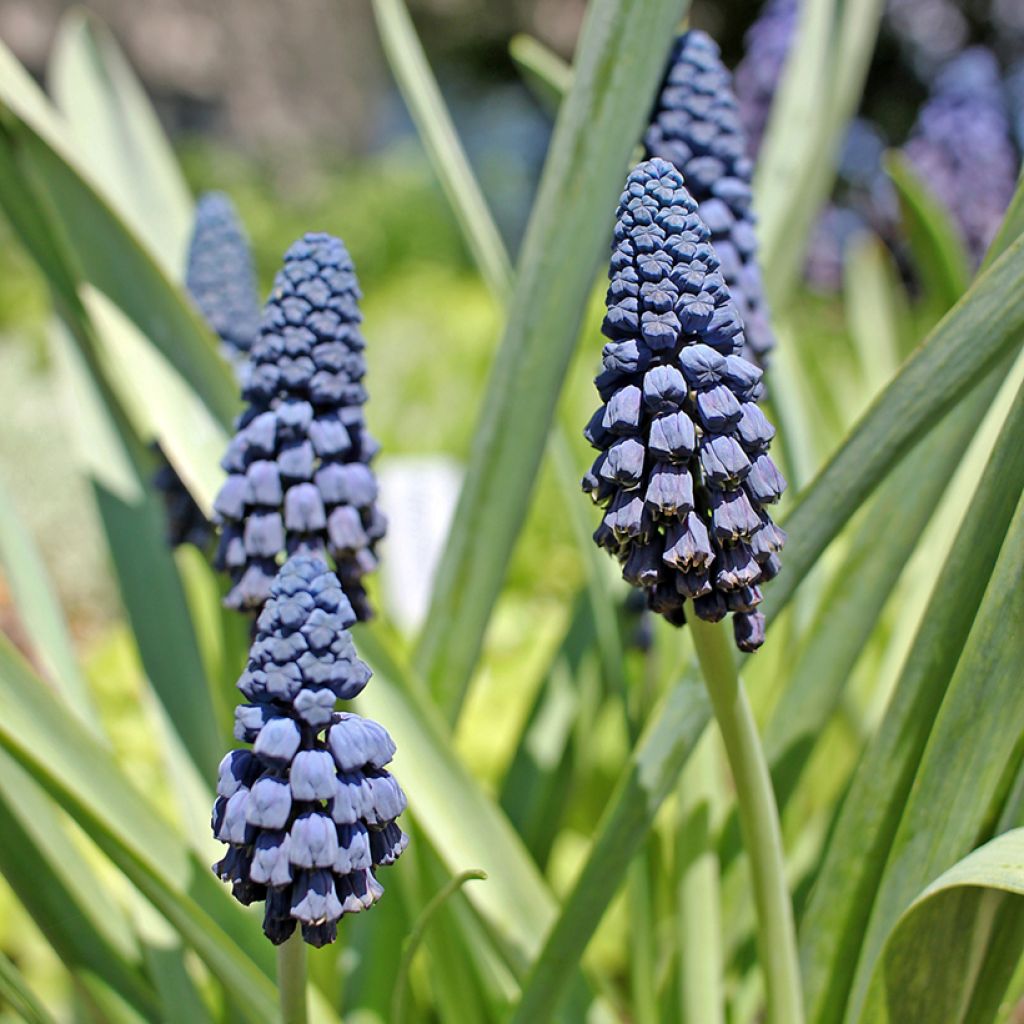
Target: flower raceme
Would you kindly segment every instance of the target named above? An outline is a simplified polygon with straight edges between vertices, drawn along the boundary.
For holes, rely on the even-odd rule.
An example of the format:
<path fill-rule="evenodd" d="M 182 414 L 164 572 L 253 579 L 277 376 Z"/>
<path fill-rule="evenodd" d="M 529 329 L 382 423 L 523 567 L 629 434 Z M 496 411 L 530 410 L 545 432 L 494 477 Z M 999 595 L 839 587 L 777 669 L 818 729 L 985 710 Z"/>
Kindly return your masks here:
<path fill-rule="evenodd" d="M 193 233 L 188 256 L 185 282 L 188 292 L 222 343 L 224 354 L 239 373 L 259 330 L 260 305 L 250 245 L 238 215 L 229 197 L 219 191 L 202 195 L 197 203 Z"/>
<path fill-rule="evenodd" d="M 929 100 L 921 110 L 905 148 L 906 156 L 927 186 L 947 208 L 959 228 L 975 266 L 979 265 L 1005 214 L 1016 185 L 1019 162 L 1012 139 L 1011 126 L 998 63 L 993 53 L 981 47 L 968 48 L 946 65 L 937 76 Z"/>
<path fill-rule="evenodd" d="M 186 289 L 209 325 L 220 338 L 222 353 L 231 364 L 240 382 L 244 379 L 248 351 L 258 331 L 260 306 L 250 246 L 243 227 L 230 198 L 223 193 L 211 192 L 203 195 L 197 203 L 185 274 Z M 154 486 L 162 495 L 167 521 L 168 541 L 174 548 L 187 542 L 203 550 L 209 545 L 213 532 L 210 524 L 173 468 L 164 460 L 154 476 Z"/>
<path fill-rule="evenodd" d="M 680 171 L 709 231 L 724 278 L 743 322 L 746 345 L 743 354 L 761 366 L 774 345 L 757 258 L 756 220 L 753 213 L 751 180 L 753 171 L 730 74 L 721 61 L 719 48 L 708 34 L 693 29 L 677 38 L 651 123 L 644 138 L 646 156 L 666 159 Z"/>
<path fill-rule="evenodd" d="M 383 893 L 375 869 L 394 862 L 408 842 L 395 820 L 407 805 L 400 786 L 386 770 L 396 747 L 380 724 L 334 708 L 337 700 L 352 700 L 364 688 L 372 673 L 356 654 L 348 629 L 356 618 L 338 580 L 321 560 L 297 555 L 285 564 L 271 586 L 269 598 L 259 617 L 249 662 L 237 685 L 249 702 L 236 709 L 235 737 L 253 747 L 231 751 L 221 763 L 212 826 L 215 837 L 230 846 L 226 856 L 213 867 L 243 905 L 265 900 L 264 932 L 276 944 L 285 941 L 300 924 L 305 941 L 319 947 L 334 940 L 341 916 L 370 908 Z"/>
<path fill-rule="evenodd" d="M 362 382 L 365 370 L 358 301 L 361 296 L 351 259 L 341 241 L 326 234 L 307 234 L 289 249 L 263 313 L 260 334 L 251 347 L 249 373 L 242 394 L 249 404 L 237 422 L 236 433 L 220 465 L 229 473 L 214 503 L 215 514 L 224 528 L 215 564 L 229 571 L 235 584 L 225 601 L 229 607 L 257 611 L 266 599 L 281 554 L 305 553 L 333 559 L 341 584 L 360 621 L 372 615 L 361 578 L 376 567 L 375 543 L 385 534 L 385 519 L 377 507 L 377 481 L 369 465 L 378 448 L 365 426 L 363 408 L 367 395 Z"/>
<path fill-rule="evenodd" d="M 753 158 L 759 152 L 767 127 L 773 101 L 796 33 L 799 13 L 797 0 L 765 0 L 758 17 L 747 31 L 744 38 L 745 52 L 735 71 L 735 88 L 740 107 L 740 115 L 748 141 L 750 154 Z"/>
<path fill-rule="evenodd" d="M 756 404 L 762 391 L 761 370 L 740 356 L 744 330 L 696 205 L 675 166 L 657 157 L 639 164 L 629 176 L 618 206 L 603 331 L 608 339 L 596 385 L 603 403 L 586 427 L 585 437 L 600 452 L 582 485 L 605 511 L 594 540 L 619 558 L 626 581 L 645 590 L 649 606 L 674 624 L 683 625 L 687 598 L 699 617 L 716 622 L 732 611 L 735 640 L 742 650 L 755 650 L 764 640 L 764 618 L 756 609 L 762 598 L 760 584 L 777 574 L 784 535 L 765 510 L 781 496 L 785 483 L 767 452 L 774 430 Z"/>

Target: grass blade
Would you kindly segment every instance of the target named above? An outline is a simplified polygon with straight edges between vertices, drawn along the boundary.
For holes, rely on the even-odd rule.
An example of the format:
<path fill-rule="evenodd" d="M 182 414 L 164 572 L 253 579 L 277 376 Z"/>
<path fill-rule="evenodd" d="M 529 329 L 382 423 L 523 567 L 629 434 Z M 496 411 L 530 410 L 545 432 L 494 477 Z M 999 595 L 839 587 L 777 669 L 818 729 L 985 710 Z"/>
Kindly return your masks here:
<path fill-rule="evenodd" d="M 139 1013 L 149 1016 L 157 1012 L 157 997 L 142 975 L 130 927 L 116 901 L 81 856 L 81 850 L 70 841 L 63 824 L 45 793 L 9 755 L 0 751 L 0 826 L 4 839 L 0 846 L 0 873 L 64 964 L 70 968 L 91 972 L 116 988 Z"/>
<path fill-rule="evenodd" d="M 968 254 L 964 243 L 945 206 L 934 196 L 906 158 L 897 152 L 890 152 L 885 159 L 885 168 L 897 191 L 913 259 L 927 296 L 938 309 L 945 310 L 951 308 L 966 290 L 971 276 Z"/>
<path fill-rule="evenodd" d="M 68 141 L 66 126 L 8 50 L 0 43 L 0 137 L 4 161 L 46 197 L 46 213 L 59 221 L 61 247 L 75 256 L 75 271 L 114 301 L 185 378 L 223 425 L 229 426 L 238 405 L 237 388 L 230 370 L 218 353 L 213 336 L 198 313 L 164 273 L 150 251 L 120 217 L 96 183 L 95 174 L 85 169 Z M 38 250 L 31 251 L 45 273 L 65 299 L 66 283 L 52 261 L 42 261 Z M 25 195 L 8 195 L 5 181 L 0 198 L 9 216 L 16 223 L 25 216 L 18 203 Z"/>
<path fill-rule="evenodd" d="M 271 1023 L 274 999 L 270 947 L 257 933 L 256 923 L 184 845 L 176 833 L 122 775 L 110 754 L 68 717 L 4 639 L 0 638 L 0 743 L 75 820 L 110 859 L 198 953 L 210 970 L 229 990 L 250 1021 Z M 249 936 L 243 946 L 233 939 L 240 935 Z"/>
<path fill-rule="evenodd" d="M 1017 698 L 1020 665 L 1024 662 L 1024 559 L 1024 498 L 1017 507 L 961 657 L 944 696 L 891 847 L 867 927 L 848 1008 L 848 1019 L 855 1019 L 863 1006 L 872 972 L 886 937 L 902 911 L 925 883 L 966 854 L 997 811 L 1006 786 L 1006 766 L 1014 764 L 1024 726 L 1024 706 Z M 935 829 L 935 809 L 942 808 L 943 828 Z"/>
<path fill-rule="evenodd" d="M 25 1024 L 56 1024 L 54 1019 L 37 998 L 21 974 L 6 956 L 0 952 L 0 1001 L 14 1011 Z"/>
<path fill-rule="evenodd" d="M 519 967 L 534 959 L 541 937 L 555 915 L 554 901 L 518 835 L 493 801 L 485 795 L 453 753 L 448 732 L 436 708 L 431 705 L 422 686 L 395 662 L 373 629 L 360 629 L 356 642 L 361 654 L 375 670 L 375 679 L 358 700 L 369 716 L 386 724 L 398 748 L 395 771 L 407 793 L 412 813 L 452 875 L 478 867 L 488 874 L 488 882 L 467 888 L 466 895 L 500 940 L 503 951 Z"/>
<path fill-rule="evenodd" d="M 1021 394 L 1014 404 L 937 583 L 881 725 L 862 757 L 840 812 L 801 926 L 801 949 L 810 1019 L 820 1024 L 837 1019 L 843 1004 L 882 869 L 937 712 L 962 651 L 1024 484 L 1024 398 Z M 850 858 L 851 843 L 864 855 Z"/>
<path fill-rule="evenodd" d="M 75 146 L 139 237 L 143 239 L 171 277 L 177 280 L 183 272 L 192 222 L 192 201 L 174 154 L 143 88 L 108 29 L 92 15 L 74 7 L 60 18 L 46 78 L 57 105 L 65 117 Z"/>
<path fill-rule="evenodd" d="M 403 0 L 373 0 L 373 8 L 384 50 L 401 91 L 444 190 L 461 226 L 485 281 L 499 299 L 504 300 L 510 292 L 511 271 L 503 243 L 465 155 Z"/>
<path fill-rule="evenodd" d="M 907 907 L 889 934 L 872 978 L 868 1001 L 859 1019 L 864 1024 L 895 1024 L 910 1020 L 961 1022 L 964 1005 L 980 967 L 974 952 L 980 936 L 990 931 L 1002 906 L 1019 919 L 1024 910 L 1024 828 L 999 836 L 961 860 L 928 887 Z M 1015 943 L 1000 950 L 1001 955 L 1014 961 L 1024 950 L 1024 934 L 1011 926 L 1002 937 L 1013 935 Z"/>
<path fill-rule="evenodd" d="M 148 480 L 151 471 L 136 439 L 85 367 L 77 349 L 66 335 L 58 340 L 58 352 L 72 390 L 75 408 L 86 410 L 85 419 L 102 424 L 108 447 L 100 448 L 94 434 L 87 449 L 81 448 L 83 470 L 92 483 L 122 598 L 146 674 L 176 730 L 203 778 L 213 779 L 226 742 L 219 729 L 217 707 L 209 687 L 182 583 L 165 540 L 164 511 Z M 132 494 L 126 495 L 107 487 L 103 473 L 108 461 L 124 465 L 134 476 Z"/>
<path fill-rule="evenodd" d="M 20 620 L 31 640 L 33 656 L 44 669 L 49 679 L 60 691 L 70 711 L 78 716 L 87 727 L 98 731 L 97 718 L 91 695 L 79 668 L 63 611 L 54 592 L 45 564 L 32 536 L 18 517 L 10 495 L 0 485 L 0 562 Z"/>
<path fill-rule="evenodd" d="M 764 739 L 780 804 L 784 806 L 796 785 L 810 753 L 840 701 L 848 679 L 870 639 L 888 599 L 914 551 L 998 391 L 1002 378 L 992 376 L 976 389 L 900 463 L 879 489 L 821 606 L 789 674 L 786 688 L 765 728 Z"/>
<path fill-rule="evenodd" d="M 468 472 L 437 577 L 428 618 L 417 649 L 415 662 L 452 719 L 457 716 L 513 546 L 523 521 L 598 260 L 606 244 L 609 223 L 633 145 L 642 130 L 675 27 L 686 6 L 684 0 L 654 0 L 639 6 L 618 0 L 596 0 L 588 8 L 577 53 L 573 84 L 560 111 L 537 199 L 524 240 L 509 319 L 483 403 Z M 458 621 L 457 631 L 442 627 Z"/>
<path fill-rule="evenodd" d="M 509 54 L 526 82 L 543 106 L 552 113 L 556 113 L 572 82 L 572 69 L 569 64 L 534 37 L 524 33 L 517 33 L 509 42 Z"/>
<path fill-rule="evenodd" d="M 801 496 L 784 524 L 791 538 L 787 546 L 785 569 L 766 594 L 765 608 L 770 617 L 778 614 L 815 562 L 861 504 L 905 453 L 942 419 L 943 414 L 953 406 L 1002 359 L 1018 349 L 1024 337 L 1024 238 L 1017 240 L 974 285 L 941 322 L 869 408 L 838 451 Z"/>
<path fill-rule="evenodd" d="M 528 1024 L 552 1019 L 573 978 L 573 971 L 635 855 L 642 847 L 661 804 L 677 784 L 680 771 L 711 718 L 710 707 L 702 684 L 694 677 L 673 688 L 634 750 L 602 817 L 588 857 L 545 940 L 525 982 L 521 999 L 510 1020 L 511 1024 Z"/>

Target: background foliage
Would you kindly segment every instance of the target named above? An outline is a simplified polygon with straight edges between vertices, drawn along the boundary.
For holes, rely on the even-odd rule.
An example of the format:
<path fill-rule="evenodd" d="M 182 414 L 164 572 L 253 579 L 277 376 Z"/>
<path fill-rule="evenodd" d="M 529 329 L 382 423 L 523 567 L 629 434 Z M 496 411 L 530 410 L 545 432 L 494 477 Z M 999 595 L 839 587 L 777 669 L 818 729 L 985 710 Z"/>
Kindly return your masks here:
<path fill-rule="evenodd" d="M 371 426 L 391 455 L 450 454 L 468 467 L 424 629 L 407 637 L 384 618 L 354 636 L 377 675 L 360 704 L 395 736 L 414 838 L 377 910 L 344 922 L 342 942 L 311 956 L 315 1020 L 678 1020 L 695 972 L 719 981 L 730 1021 L 756 1021 L 763 991 L 753 954 L 752 909 L 731 789 L 713 735 L 688 636 L 657 624 L 651 651 L 641 650 L 622 586 L 588 539 L 594 522 L 575 482 L 588 459 L 578 429 L 591 413 L 602 261 L 612 210 L 684 3 L 592 0 L 570 76 L 545 49 L 517 49 L 558 119 L 517 259 L 508 257 L 400 1 L 374 2 L 383 45 L 425 145 L 402 142 L 368 160 L 325 166 L 298 196 L 258 163 L 194 143 L 173 154 L 130 68 L 101 24 L 75 13 L 64 20 L 47 77 L 51 102 L 8 52 L 0 50 L 0 202 L 9 220 L 0 283 L 6 420 L 0 443 L 10 494 L 0 494 L 0 551 L 7 590 L 0 653 L 0 866 L 4 877 L 0 1007 L 27 1020 L 274 1020 L 273 956 L 253 917 L 234 904 L 207 868 L 217 852 L 206 823 L 212 768 L 225 748 L 245 629 L 218 608 L 222 585 L 195 550 L 167 551 L 147 443 L 156 438 L 201 502 L 208 505 L 237 397 L 210 335 L 179 289 L 194 188 L 229 188 L 252 234 L 264 284 L 290 241 L 309 227 L 340 233 L 354 255 L 366 296 Z M 894 163 L 914 284 L 877 238 L 862 234 L 849 249 L 841 296 L 811 295 L 800 282 L 803 257 L 848 118 L 859 106 L 882 6 L 809 0 L 757 177 L 764 257 L 781 343 L 770 386 L 789 478 L 785 571 L 768 589 L 769 643 L 742 667 L 761 727 L 781 808 L 811 1021 L 1008 1021 L 1024 988 L 1021 837 L 1021 514 L 1024 424 L 1016 359 L 1024 333 L 1024 203 L 1019 192 L 982 273 L 972 281 L 947 214 L 908 169 Z M 713 923 L 700 899 L 721 902 L 720 944 L 698 940 Z"/>

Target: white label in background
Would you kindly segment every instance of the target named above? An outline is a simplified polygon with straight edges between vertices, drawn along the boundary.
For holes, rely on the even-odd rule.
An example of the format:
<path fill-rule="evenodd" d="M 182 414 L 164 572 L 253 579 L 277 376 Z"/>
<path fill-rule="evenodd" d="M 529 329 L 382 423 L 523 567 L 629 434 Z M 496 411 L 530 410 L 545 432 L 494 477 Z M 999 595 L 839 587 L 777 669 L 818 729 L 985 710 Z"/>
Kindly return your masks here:
<path fill-rule="evenodd" d="M 376 467 L 380 484 L 380 505 L 389 520 L 387 534 L 382 544 L 381 571 L 384 603 L 390 617 L 404 632 L 411 633 L 418 629 L 425 619 L 434 578 L 457 502 L 463 474 L 462 468 L 453 458 L 441 455 L 382 457 Z"/>

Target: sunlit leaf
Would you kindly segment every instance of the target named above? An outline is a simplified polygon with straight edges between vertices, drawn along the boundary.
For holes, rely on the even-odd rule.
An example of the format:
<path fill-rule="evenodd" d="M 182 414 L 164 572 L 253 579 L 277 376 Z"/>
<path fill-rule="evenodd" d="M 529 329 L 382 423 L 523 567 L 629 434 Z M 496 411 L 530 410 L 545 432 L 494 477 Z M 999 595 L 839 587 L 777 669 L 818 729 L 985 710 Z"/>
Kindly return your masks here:
<path fill-rule="evenodd" d="M 903 912 L 887 939 L 871 981 L 867 1002 L 858 1020 L 866 1024 L 895 1024 L 913 1020 L 956 1023 L 974 1019 L 964 1016 L 966 998 L 972 991 L 980 965 L 976 956 L 978 941 L 991 927 L 1001 906 L 1024 920 L 1024 828 L 1001 835 L 961 860 L 925 889 Z M 1000 949 L 1000 954 L 1013 961 L 1024 951 L 1024 935 L 1017 927 L 1013 943 Z M 1006 930 L 1002 934 L 1004 944 L 1011 936 Z"/>

